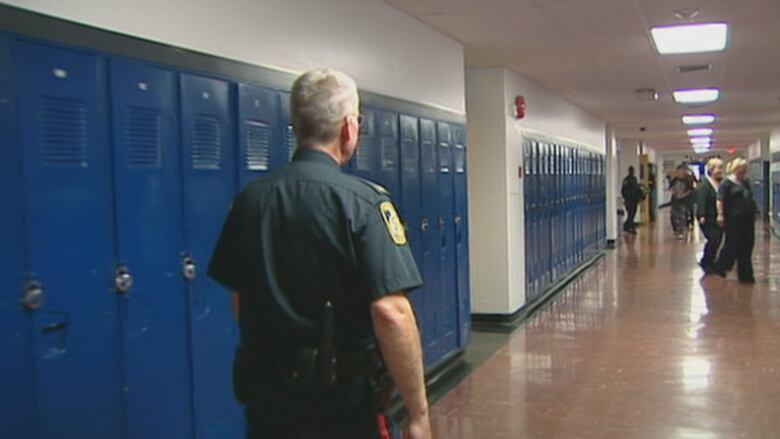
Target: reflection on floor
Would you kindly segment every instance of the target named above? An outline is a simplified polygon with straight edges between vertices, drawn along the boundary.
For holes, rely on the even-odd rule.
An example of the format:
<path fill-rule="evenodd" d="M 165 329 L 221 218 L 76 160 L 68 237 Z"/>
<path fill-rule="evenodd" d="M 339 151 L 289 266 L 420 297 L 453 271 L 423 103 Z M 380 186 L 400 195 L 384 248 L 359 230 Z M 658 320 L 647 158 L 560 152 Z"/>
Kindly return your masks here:
<path fill-rule="evenodd" d="M 704 243 L 696 231 L 686 243 L 675 240 L 665 220 L 653 228 L 641 227 L 638 237 L 627 236 L 617 250 L 611 251 L 506 340 L 506 344 L 432 407 L 432 420 L 437 438 L 455 439 L 560 438 L 688 438 L 705 439 L 728 438 L 780 438 L 780 242 L 762 229 L 758 234 L 754 257 L 756 285 L 739 284 L 733 271 L 727 280 L 716 276 L 703 277 L 697 262 Z"/>

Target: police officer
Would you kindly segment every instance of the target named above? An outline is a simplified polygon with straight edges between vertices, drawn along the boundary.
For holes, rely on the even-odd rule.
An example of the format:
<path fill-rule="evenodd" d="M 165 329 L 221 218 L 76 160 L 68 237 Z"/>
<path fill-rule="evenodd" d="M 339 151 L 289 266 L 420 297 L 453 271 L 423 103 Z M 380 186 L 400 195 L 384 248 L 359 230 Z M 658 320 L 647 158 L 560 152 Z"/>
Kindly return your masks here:
<path fill-rule="evenodd" d="M 245 404 L 250 438 L 389 438 L 379 396 L 388 394 L 384 381 L 394 383 L 408 411 L 407 438 L 431 438 L 419 332 L 406 292 L 421 286 L 421 277 L 411 254 L 404 228 L 385 188 L 342 172 L 340 168 L 350 160 L 359 142 L 359 103 L 356 83 L 343 73 L 325 69 L 306 72 L 295 81 L 290 100 L 292 124 L 300 146 L 290 164 L 247 185 L 234 201 L 211 260 L 209 275 L 230 290 L 239 321 L 241 342 L 234 364 L 234 390 L 238 399 Z"/>
<path fill-rule="evenodd" d="M 722 242 L 723 231 L 721 226 L 717 221 L 718 214 L 717 207 L 718 189 L 723 177 L 722 167 L 724 163 L 718 158 L 711 158 L 706 165 L 707 175 L 697 189 L 695 194 L 696 206 L 696 215 L 700 224 L 700 228 L 707 240 L 703 253 L 702 258 L 699 263 L 706 274 L 717 273 L 717 267 L 715 267 L 715 259 Z"/>

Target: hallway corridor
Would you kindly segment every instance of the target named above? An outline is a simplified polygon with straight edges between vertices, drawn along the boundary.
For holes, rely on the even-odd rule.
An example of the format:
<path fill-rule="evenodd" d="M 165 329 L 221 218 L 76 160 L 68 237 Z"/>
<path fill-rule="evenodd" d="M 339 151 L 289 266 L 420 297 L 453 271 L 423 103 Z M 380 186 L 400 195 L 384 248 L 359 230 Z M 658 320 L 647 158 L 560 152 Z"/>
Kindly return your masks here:
<path fill-rule="evenodd" d="M 432 407 L 432 421 L 438 437 L 450 439 L 570 438 L 715 439 L 780 437 L 780 242 L 759 227 L 754 254 L 756 285 L 738 284 L 734 270 L 727 280 L 717 276 L 703 277 L 697 262 L 704 240 L 682 243 L 676 241 L 663 214 L 653 230 L 642 226 L 637 237 L 630 236 L 560 293 L 556 298 L 510 336 L 506 345 Z"/>

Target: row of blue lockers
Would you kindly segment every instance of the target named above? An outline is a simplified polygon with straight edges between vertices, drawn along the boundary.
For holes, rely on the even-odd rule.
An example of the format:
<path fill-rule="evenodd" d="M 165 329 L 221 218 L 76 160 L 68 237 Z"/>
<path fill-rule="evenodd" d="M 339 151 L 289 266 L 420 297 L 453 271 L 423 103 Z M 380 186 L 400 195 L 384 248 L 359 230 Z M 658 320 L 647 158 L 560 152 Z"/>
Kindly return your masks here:
<path fill-rule="evenodd" d="M 748 172 L 748 176 L 752 184 L 753 197 L 761 216 L 766 218 L 767 210 L 767 201 L 769 203 L 768 192 L 771 188 L 771 179 L 769 173 L 769 163 L 759 159 L 749 161 Z"/>
<path fill-rule="evenodd" d="M 6 34 L 0 35 L 1 84 L 2 160 L 0 166 L 0 238 L 3 245 L 0 266 L 0 437 L 225 438 L 244 436 L 243 412 L 232 396 L 231 365 L 238 334 L 226 291 L 203 274 L 232 197 L 250 180 L 287 162 L 295 148 L 286 92 L 106 54 Z M 375 108 L 365 108 L 360 147 L 347 171 L 382 183 L 391 191 L 407 226 L 413 251 L 426 285 L 411 295 L 421 328 L 427 368 L 433 368 L 467 344 L 470 330 L 468 269 L 465 130 L 463 126 Z"/>
<path fill-rule="evenodd" d="M 606 185 L 604 156 L 579 147 L 527 137 L 523 142 L 524 164 L 524 185 L 526 301 L 531 302 L 601 250 L 606 243 Z"/>

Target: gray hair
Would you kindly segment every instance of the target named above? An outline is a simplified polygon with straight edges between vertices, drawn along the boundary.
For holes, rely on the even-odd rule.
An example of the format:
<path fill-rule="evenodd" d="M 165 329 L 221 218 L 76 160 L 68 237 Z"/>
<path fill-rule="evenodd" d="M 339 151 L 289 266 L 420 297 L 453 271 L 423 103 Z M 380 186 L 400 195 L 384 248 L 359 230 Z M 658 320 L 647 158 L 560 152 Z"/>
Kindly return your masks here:
<path fill-rule="evenodd" d="M 723 166 L 723 162 L 721 159 L 717 158 L 712 158 L 706 163 L 706 167 L 708 174 L 711 174 L 714 168 Z"/>
<path fill-rule="evenodd" d="M 307 72 L 297 78 L 293 86 L 290 100 L 291 116 L 293 128 L 300 145 L 305 146 L 314 143 L 326 143 L 335 139 L 341 128 L 340 120 L 351 114 L 357 115 L 359 102 L 357 86 L 354 80 L 342 72 L 326 69 L 315 69 Z"/>

